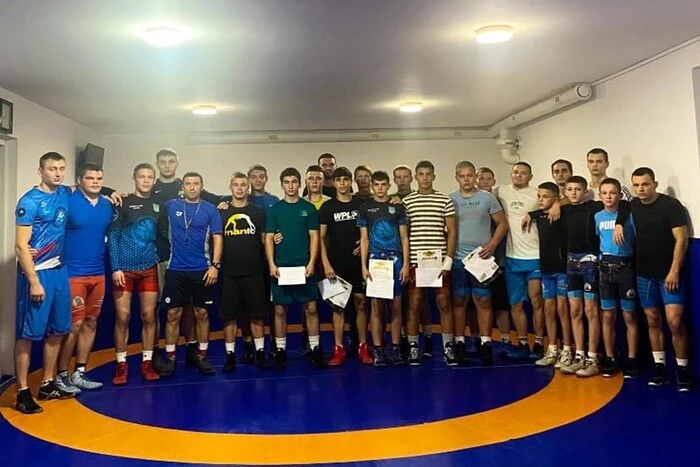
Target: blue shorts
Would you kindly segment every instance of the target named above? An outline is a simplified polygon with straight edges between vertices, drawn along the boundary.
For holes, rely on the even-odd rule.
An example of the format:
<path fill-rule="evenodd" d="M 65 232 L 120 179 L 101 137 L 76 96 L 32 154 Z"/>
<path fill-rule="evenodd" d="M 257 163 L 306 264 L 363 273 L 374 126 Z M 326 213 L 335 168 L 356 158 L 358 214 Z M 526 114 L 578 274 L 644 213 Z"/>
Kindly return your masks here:
<path fill-rule="evenodd" d="M 678 289 L 671 293 L 665 290 L 665 280 L 656 278 L 648 278 L 637 276 L 637 293 L 643 308 L 661 308 L 668 305 L 685 305 L 685 288 L 682 279 L 679 283 Z"/>
<path fill-rule="evenodd" d="M 390 260 L 393 261 L 394 269 L 393 273 L 394 283 L 394 297 L 398 297 L 402 296 L 403 290 L 403 286 L 400 279 L 400 272 L 403 266 L 403 259 L 401 255 L 393 253 L 370 253 L 369 258 L 370 259 Z"/>
<path fill-rule="evenodd" d="M 31 301 L 29 282 L 22 270 L 18 271 L 17 284 L 16 332 L 17 339 L 25 339 L 35 341 L 43 340 L 46 336 L 67 334 L 71 328 L 71 301 L 70 284 L 66 266 L 36 272 L 45 292 L 45 299 L 41 302 Z"/>
<path fill-rule="evenodd" d="M 596 300 L 598 288 L 598 265 L 597 261 L 578 261 L 584 256 L 591 256 L 587 254 L 570 254 L 567 265 L 568 297 L 573 298 L 589 300 Z"/>
<path fill-rule="evenodd" d="M 480 297 L 491 297 L 491 290 L 483 285 L 470 273 L 464 268 L 461 261 L 456 261 L 453 265 L 450 276 L 452 297 L 467 297 L 471 296 Z"/>
<path fill-rule="evenodd" d="M 528 293 L 528 282 L 532 280 L 541 280 L 540 259 L 524 259 L 506 258 L 505 265 L 505 278 L 509 301 L 511 306 L 529 300 Z"/>
<path fill-rule="evenodd" d="M 567 275 L 564 273 L 542 273 L 542 296 L 543 300 L 548 300 L 555 299 L 558 297 L 567 297 Z"/>

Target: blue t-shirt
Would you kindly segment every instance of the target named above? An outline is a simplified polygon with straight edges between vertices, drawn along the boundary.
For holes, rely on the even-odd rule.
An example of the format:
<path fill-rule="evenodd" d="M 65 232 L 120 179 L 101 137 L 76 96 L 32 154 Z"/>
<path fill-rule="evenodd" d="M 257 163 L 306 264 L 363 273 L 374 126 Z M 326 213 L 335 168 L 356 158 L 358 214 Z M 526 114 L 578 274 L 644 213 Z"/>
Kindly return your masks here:
<path fill-rule="evenodd" d="M 17 226 L 31 226 L 32 230 L 29 242 L 29 247 L 38 251 L 34 259 L 35 270 L 41 270 L 55 268 L 63 264 L 63 260 L 65 236 L 65 230 L 67 218 L 68 202 L 71 192 L 70 188 L 60 185 L 55 192 L 49 193 L 42 191 L 37 187 L 33 188 L 20 198 L 17 204 L 15 213 Z"/>
<path fill-rule="evenodd" d="M 264 193 L 266 194 L 255 196 L 249 193 L 248 199 L 251 204 L 267 212 L 271 206 L 280 201 L 279 197 L 269 193 Z"/>
<path fill-rule="evenodd" d="M 104 274 L 105 249 L 106 233 L 112 218 L 113 209 L 111 202 L 99 195 L 97 202 L 94 206 L 82 191 L 77 190 L 69 197 L 65 239 L 65 250 L 64 261 L 68 269 L 69 277 L 88 276 L 98 276 Z"/>
<path fill-rule="evenodd" d="M 221 235 L 223 230 L 220 214 L 214 205 L 202 200 L 196 203 L 191 203 L 181 199 L 173 199 L 165 203 L 168 225 L 168 233 L 171 246 L 171 252 L 169 269 L 175 271 L 204 271 L 210 266 L 209 241 L 211 235 Z"/>
<path fill-rule="evenodd" d="M 493 194 L 486 191 L 478 190 L 470 197 L 463 197 L 458 190 L 450 194 L 456 211 L 458 226 L 458 241 L 455 260 L 460 261 L 478 247 L 488 243 L 491 239 L 491 230 L 492 220 L 491 215 L 502 211 L 501 205 Z"/>
<path fill-rule="evenodd" d="M 403 204 L 393 204 L 389 201 L 383 202 L 376 201 L 374 198 L 370 198 L 366 203 L 362 204 L 358 210 L 357 222 L 356 225 L 360 228 L 364 227 L 368 229 L 369 245 L 369 253 L 380 255 L 391 255 L 402 256 L 402 250 L 399 225 L 408 225 L 408 218 Z"/>
<path fill-rule="evenodd" d="M 632 257 L 634 254 L 634 249 L 635 229 L 632 215 L 630 215 L 624 226 L 624 234 L 625 240 L 623 245 L 618 246 L 614 241 L 614 234 L 615 224 L 618 216 L 618 212 L 608 212 L 603 210 L 594 214 L 596 233 L 600 239 L 600 251 L 601 255 L 609 255 L 623 257 Z"/>

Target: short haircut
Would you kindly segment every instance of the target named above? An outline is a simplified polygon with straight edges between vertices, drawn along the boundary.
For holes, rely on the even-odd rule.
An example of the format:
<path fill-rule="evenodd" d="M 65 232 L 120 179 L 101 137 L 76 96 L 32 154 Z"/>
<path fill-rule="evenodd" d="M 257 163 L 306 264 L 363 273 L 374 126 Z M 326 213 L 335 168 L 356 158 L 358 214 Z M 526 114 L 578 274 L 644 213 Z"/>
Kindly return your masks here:
<path fill-rule="evenodd" d="M 520 161 L 513 165 L 513 167 L 518 166 L 523 166 L 527 167 L 531 175 L 533 173 L 532 168 L 532 167 L 529 163 L 522 161 Z"/>
<path fill-rule="evenodd" d="M 589 150 L 587 154 L 587 157 L 589 154 L 593 154 L 602 155 L 603 157 L 605 162 L 608 163 L 609 159 L 607 151 L 601 148 L 594 148 L 590 150 Z"/>
<path fill-rule="evenodd" d="M 356 178 L 358 172 L 361 171 L 369 172 L 370 173 L 370 177 L 373 172 L 371 168 L 366 165 L 358 165 L 354 170 L 353 174 Z"/>
<path fill-rule="evenodd" d="M 40 157 L 39 161 L 39 165 L 42 169 L 44 166 L 45 162 L 50 161 L 48 160 L 55 161 L 66 161 L 65 157 L 60 154 L 56 152 L 47 152 Z"/>
<path fill-rule="evenodd" d="M 373 172 L 371 176 L 371 181 L 372 183 L 385 181 L 389 183 L 390 183 L 390 178 L 387 172 L 385 171 L 379 170 L 374 172 Z"/>
<path fill-rule="evenodd" d="M 317 160 L 317 161 L 320 166 L 320 161 L 323 159 L 333 159 L 335 162 L 335 158 L 336 159 L 334 155 L 330 153 L 324 153 L 320 155 Z"/>
<path fill-rule="evenodd" d="M 267 170 L 263 165 L 257 164 L 250 167 L 247 172 L 247 176 L 250 177 L 251 173 L 254 171 L 260 171 L 264 173 L 267 178 Z"/>
<path fill-rule="evenodd" d="M 156 171 L 152 164 L 143 162 L 145 163 L 140 163 L 135 166 L 133 170 L 133 177 L 135 177 L 137 173 L 141 170 L 149 170 L 153 171 L 155 177 L 155 175 Z"/>
<path fill-rule="evenodd" d="M 346 177 L 352 180 L 353 177 L 352 174 L 347 167 L 341 167 L 343 166 L 336 168 L 333 172 L 331 176 L 332 179 L 338 179 L 336 178 Z"/>
<path fill-rule="evenodd" d="M 412 175 L 412 170 L 408 165 L 402 164 L 400 165 L 398 165 L 393 169 L 392 174 L 395 178 L 396 174 L 396 172 L 400 170 L 406 170 L 410 172 Z"/>
<path fill-rule="evenodd" d="M 244 179 L 247 181 L 249 176 L 242 172 L 235 172 L 231 175 L 230 180 L 231 181 L 234 179 Z"/>
<path fill-rule="evenodd" d="M 545 190 L 550 191 L 555 199 L 559 197 L 560 191 L 558 185 L 552 182 L 545 182 L 538 185 L 538 189 L 542 189 Z"/>
<path fill-rule="evenodd" d="M 573 167 L 571 162 L 567 160 L 563 159 L 556 159 L 551 165 L 551 171 L 553 171 L 555 165 L 560 164 L 565 164 L 567 167 L 570 173 L 573 173 Z"/>
<path fill-rule="evenodd" d="M 103 171 L 101 167 L 97 164 L 91 162 L 87 162 L 80 167 L 78 175 L 80 179 L 81 178 L 89 171 L 96 171 L 101 172 Z"/>
<path fill-rule="evenodd" d="M 478 176 L 482 173 L 490 173 L 495 179 L 495 174 L 492 169 L 491 169 L 487 167 L 482 167 L 477 170 L 477 176 Z"/>
<path fill-rule="evenodd" d="M 201 184 L 203 185 L 203 179 L 202 175 L 197 172 L 186 172 L 182 178 L 183 182 L 184 183 L 185 178 L 199 178 Z"/>
<path fill-rule="evenodd" d="M 622 193 L 622 189 L 621 184 L 618 180 L 614 178 L 609 177 L 602 180 L 599 185 L 599 188 L 606 184 L 609 184 L 615 186 L 618 192 L 618 193 Z"/>
<path fill-rule="evenodd" d="M 475 172 L 476 172 L 476 168 L 474 164 L 472 162 L 468 161 L 461 161 L 455 166 L 455 171 L 458 171 L 462 169 L 470 168 Z"/>
<path fill-rule="evenodd" d="M 648 175 L 652 180 L 653 181 L 655 181 L 655 174 L 653 170 L 651 168 L 647 167 L 639 167 L 632 172 L 632 177 L 636 177 L 635 176 L 639 177 Z"/>
<path fill-rule="evenodd" d="M 156 155 L 156 160 L 157 160 L 162 157 L 171 156 L 177 158 L 175 159 L 180 159 L 176 151 L 172 149 L 168 148 L 163 148 L 158 151 Z"/>
<path fill-rule="evenodd" d="M 311 165 L 307 168 L 306 172 L 307 174 L 310 172 L 323 172 L 323 169 L 318 165 Z"/>
<path fill-rule="evenodd" d="M 419 169 L 424 168 L 430 169 L 433 173 L 435 172 L 435 168 L 432 162 L 431 162 L 427 160 L 422 160 L 417 163 L 415 167 L 415 171 L 418 172 Z"/>
<path fill-rule="evenodd" d="M 288 167 L 281 171 L 280 176 L 280 183 L 282 183 L 285 177 L 295 177 L 300 184 L 301 179 L 301 175 L 300 173 L 296 168 L 292 167 Z"/>
<path fill-rule="evenodd" d="M 571 183 L 578 184 L 582 186 L 584 190 L 586 190 L 588 186 L 588 182 L 587 181 L 584 177 L 576 175 L 569 177 L 566 181 L 567 185 Z"/>

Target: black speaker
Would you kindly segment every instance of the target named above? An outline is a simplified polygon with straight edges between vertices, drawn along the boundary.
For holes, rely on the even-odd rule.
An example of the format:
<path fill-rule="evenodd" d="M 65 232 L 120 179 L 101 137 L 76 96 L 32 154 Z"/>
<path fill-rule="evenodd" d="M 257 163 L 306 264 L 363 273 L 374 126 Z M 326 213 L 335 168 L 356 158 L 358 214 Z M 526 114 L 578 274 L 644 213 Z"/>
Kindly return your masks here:
<path fill-rule="evenodd" d="M 78 175 L 81 167 L 87 163 L 97 164 L 102 169 L 104 160 L 104 148 L 88 143 L 85 149 L 79 153 L 77 162 L 76 167 L 76 176 Z"/>

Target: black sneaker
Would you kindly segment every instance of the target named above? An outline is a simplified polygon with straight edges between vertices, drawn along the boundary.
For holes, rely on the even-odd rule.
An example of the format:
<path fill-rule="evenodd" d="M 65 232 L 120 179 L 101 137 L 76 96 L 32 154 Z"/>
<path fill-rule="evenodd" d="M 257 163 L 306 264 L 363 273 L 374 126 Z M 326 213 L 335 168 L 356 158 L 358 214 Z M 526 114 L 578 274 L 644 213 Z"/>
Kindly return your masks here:
<path fill-rule="evenodd" d="M 236 363 L 235 354 L 232 352 L 227 352 L 226 354 L 226 358 L 224 366 L 222 368 L 222 372 L 226 373 L 234 371 L 236 368 Z"/>
<path fill-rule="evenodd" d="M 243 349 L 243 353 L 240 362 L 243 364 L 250 364 L 254 362 L 255 354 L 255 349 L 253 341 L 244 341 Z"/>
<path fill-rule="evenodd" d="M 159 376 L 165 377 L 174 376 L 176 367 L 176 362 L 175 358 L 165 358 L 160 373 L 159 371 Z"/>
<path fill-rule="evenodd" d="M 638 364 L 636 358 L 628 358 L 623 371 L 623 375 L 624 379 L 637 379 L 639 372 Z"/>
<path fill-rule="evenodd" d="M 456 341 L 454 349 L 455 357 L 459 365 L 463 365 L 467 363 L 468 359 L 467 354 L 465 342 L 461 341 Z"/>
<path fill-rule="evenodd" d="M 423 350 L 422 357 L 428 359 L 429 359 L 433 358 L 434 352 L 434 348 L 432 335 L 427 335 L 429 336 L 424 335 L 423 346 Z"/>
<path fill-rule="evenodd" d="M 677 384 L 679 392 L 691 392 L 691 378 L 690 369 L 686 366 L 678 366 L 676 370 Z"/>
<path fill-rule="evenodd" d="M 401 354 L 399 345 L 393 345 L 392 348 L 389 359 L 393 366 L 404 366 L 407 362 L 403 358 Z"/>
<path fill-rule="evenodd" d="M 531 351 L 529 355 L 529 360 L 534 361 L 536 361 L 542 359 L 544 355 L 544 349 L 542 344 L 541 343 L 535 342 Z"/>
<path fill-rule="evenodd" d="M 421 363 L 421 356 L 419 348 L 417 343 L 409 343 L 409 355 L 408 364 L 412 366 L 419 366 Z"/>
<path fill-rule="evenodd" d="M 387 367 L 387 360 L 385 352 L 383 347 L 375 347 L 373 350 L 373 366 L 378 367 Z"/>
<path fill-rule="evenodd" d="M 268 368 L 269 366 L 268 362 L 266 358 L 264 349 L 261 348 L 255 352 L 254 358 L 254 362 L 257 368 Z"/>
<path fill-rule="evenodd" d="M 197 364 L 197 368 L 198 372 L 202 375 L 210 376 L 215 374 L 216 372 L 213 367 L 206 358 L 207 357 L 198 358 Z M 234 358 L 234 354 L 231 354 L 231 357 Z M 234 360 L 234 366 L 235 364 L 235 358 Z M 227 358 L 228 360 L 228 355 Z"/>
<path fill-rule="evenodd" d="M 68 392 L 61 389 L 56 386 L 53 380 L 51 380 L 46 384 L 40 386 L 38 393 L 38 400 L 67 399 L 75 397 L 75 393 Z"/>
<path fill-rule="evenodd" d="M 154 348 L 152 360 L 153 366 L 154 371 L 158 374 L 162 376 L 163 375 L 164 367 L 166 363 L 166 359 L 164 354 L 162 350 L 158 348 Z"/>
<path fill-rule="evenodd" d="M 199 359 L 198 352 L 198 345 L 195 343 L 187 343 L 186 346 L 185 358 L 186 366 L 198 368 L 198 363 Z"/>
<path fill-rule="evenodd" d="M 449 342 L 444 346 L 443 353 L 443 359 L 445 363 L 449 366 L 457 366 L 458 362 L 455 356 L 455 351 L 454 347 L 455 347 L 453 342 Z"/>
<path fill-rule="evenodd" d="M 612 358 L 606 356 L 603 359 L 601 367 L 601 373 L 603 377 L 608 378 L 614 377 L 619 371 L 619 368 L 616 361 Z"/>
<path fill-rule="evenodd" d="M 282 349 L 278 348 L 275 352 L 274 357 L 274 367 L 277 369 L 282 369 L 286 368 L 287 364 L 287 354 L 286 349 Z"/>
<path fill-rule="evenodd" d="M 310 354 L 311 350 L 309 342 L 309 336 L 307 331 L 302 329 L 301 336 L 302 355 L 307 356 Z"/>
<path fill-rule="evenodd" d="M 324 358 L 322 350 L 319 346 L 315 346 L 308 356 L 309 363 L 316 368 L 327 368 L 327 363 Z"/>
<path fill-rule="evenodd" d="M 484 366 L 489 366 L 493 365 L 493 353 L 492 346 L 490 341 L 481 343 L 479 353 L 480 353 L 480 357 Z"/>
<path fill-rule="evenodd" d="M 15 408 L 20 412 L 24 414 L 37 414 L 43 412 L 42 407 L 37 404 L 33 397 L 29 388 L 26 388 L 17 392 Z"/>
<path fill-rule="evenodd" d="M 660 363 L 656 363 L 652 372 L 652 376 L 648 383 L 649 386 L 661 386 L 667 383 L 666 369 L 664 364 Z"/>
<path fill-rule="evenodd" d="M 402 335 L 400 341 L 399 347 L 400 353 L 401 356 L 404 361 L 407 361 L 409 356 L 409 343 L 408 338 L 406 335 Z"/>

